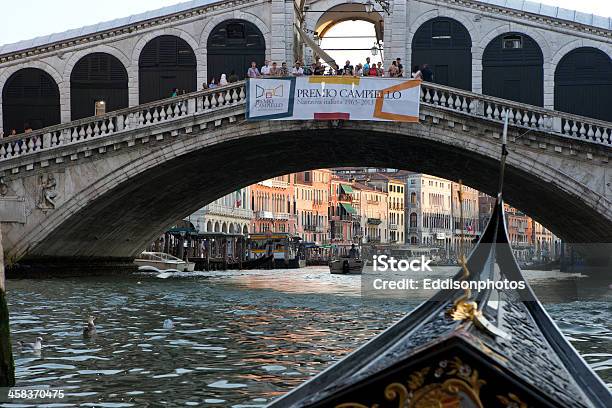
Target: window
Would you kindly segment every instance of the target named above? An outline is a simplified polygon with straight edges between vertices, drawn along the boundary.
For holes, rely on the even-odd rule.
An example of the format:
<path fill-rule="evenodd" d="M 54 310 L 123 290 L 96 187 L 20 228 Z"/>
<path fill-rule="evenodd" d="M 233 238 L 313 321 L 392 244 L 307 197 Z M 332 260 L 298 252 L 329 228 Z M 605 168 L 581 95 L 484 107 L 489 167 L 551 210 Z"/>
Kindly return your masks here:
<path fill-rule="evenodd" d="M 410 228 L 416 228 L 417 226 L 417 214 L 415 213 L 411 213 L 410 216 Z"/>
<path fill-rule="evenodd" d="M 502 48 L 505 49 L 518 49 L 522 48 L 522 37 L 518 35 L 507 35 L 509 36 L 504 36 L 502 39 Z"/>
<path fill-rule="evenodd" d="M 95 110 L 94 115 L 97 116 L 104 115 L 106 112 L 106 104 L 104 100 L 99 100 L 95 102 Z"/>
<path fill-rule="evenodd" d="M 450 21 L 435 21 L 432 25 L 432 39 L 436 40 L 447 39 L 451 39 L 451 25 Z"/>
<path fill-rule="evenodd" d="M 227 38 L 230 39 L 244 39 L 245 37 L 245 27 L 243 24 L 235 23 L 233 24 L 227 24 L 226 28 L 227 30 Z"/>

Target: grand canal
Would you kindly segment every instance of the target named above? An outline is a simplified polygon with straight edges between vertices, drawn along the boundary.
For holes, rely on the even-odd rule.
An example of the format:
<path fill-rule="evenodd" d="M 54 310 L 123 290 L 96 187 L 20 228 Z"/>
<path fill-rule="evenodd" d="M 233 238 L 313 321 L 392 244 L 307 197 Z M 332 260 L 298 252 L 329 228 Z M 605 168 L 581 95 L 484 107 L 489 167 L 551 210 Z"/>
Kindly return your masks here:
<path fill-rule="evenodd" d="M 298 270 L 200 273 L 193 275 L 175 275 L 163 279 L 150 275 L 118 277 L 45 280 L 14 280 L 8 282 L 11 324 L 16 357 L 18 387 L 34 386 L 65 390 L 64 399 L 5 403 L 1 407 L 54 406 L 138 407 L 161 406 L 204 406 L 259 407 L 317 373 L 385 328 L 419 303 L 426 294 L 417 294 L 411 299 L 368 299 L 361 297 L 360 276 L 331 276 L 325 268 L 307 268 Z M 608 384 L 612 384 L 612 319 L 610 304 L 612 293 L 607 284 L 560 273 L 527 271 L 526 275 L 548 311 L 575 347 Z M 32 342 L 39 335 L 44 338 L 44 350 L 39 354 L 18 353 L 17 340 Z M 93 339 L 84 339 L 80 333 L 83 322 L 89 314 L 97 316 L 98 333 Z M 175 322 L 175 329 L 163 329 L 162 324 L 169 317 Z M 451 272 L 451 268 L 438 268 L 436 272 L 443 275 Z"/>

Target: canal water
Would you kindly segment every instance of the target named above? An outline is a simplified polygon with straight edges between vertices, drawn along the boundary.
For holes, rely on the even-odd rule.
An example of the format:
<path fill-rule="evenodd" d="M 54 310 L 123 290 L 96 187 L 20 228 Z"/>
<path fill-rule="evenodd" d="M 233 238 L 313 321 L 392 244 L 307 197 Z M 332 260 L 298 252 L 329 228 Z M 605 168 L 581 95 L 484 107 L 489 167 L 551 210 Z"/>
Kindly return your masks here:
<path fill-rule="evenodd" d="M 310 267 L 297 270 L 247 271 L 176 274 L 163 278 L 154 275 L 46 280 L 12 280 L 7 283 L 16 361 L 17 384 L 21 387 L 44 387 L 64 391 L 64 399 L 14 400 L 0 407 L 52 406 L 139 407 L 163 406 L 260 407 L 314 375 L 396 321 L 428 295 L 415 293 L 411 299 L 367 298 L 361 296 L 360 276 L 331 275 L 325 267 Z M 527 271 L 527 278 L 553 318 L 572 343 L 607 384 L 612 384 L 612 292 L 605 283 L 556 272 Z M 40 354 L 20 353 L 16 341 L 32 342 L 38 335 L 44 338 L 44 348 Z M 81 329 L 88 315 L 96 315 L 97 335 L 91 339 L 83 339 Z M 175 322 L 174 329 L 163 329 L 163 321 L 169 318 Z M 450 274 L 455 268 L 437 268 L 439 274 Z"/>

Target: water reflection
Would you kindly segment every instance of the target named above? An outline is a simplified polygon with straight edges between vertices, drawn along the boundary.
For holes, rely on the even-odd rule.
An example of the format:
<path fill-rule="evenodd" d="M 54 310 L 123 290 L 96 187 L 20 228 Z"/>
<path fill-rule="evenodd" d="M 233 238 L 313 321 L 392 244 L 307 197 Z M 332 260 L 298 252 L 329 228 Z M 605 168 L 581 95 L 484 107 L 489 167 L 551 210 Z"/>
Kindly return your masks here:
<path fill-rule="evenodd" d="M 312 376 L 400 318 L 422 300 L 418 295 L 408 299 L 362 299 L 359 276 L 331 276 L 325 268 L 309 268 L 300 270 L 205 273 L 161 279 L 149 276 L 29 281 L 9 281 L 8 288 L 14 340 L 33 341 L 38 334 L 44 338 L 44 348 L 39 355 L 28 353 L 16 355 L 18 386 L 41 386 L 65 389 L 65 399 L 52 401 L 69 406 L 140 407 L 166 403 L 172 406 L 261 406 Z M 612 352 L 610 292 L 605 285 L 576 277 L 540 272 L 527 272 L 537 294 L 547 303 L 548 310 L 564 332 L 592 366 L 608 382 L 612 382 Z M 88 315 L 97 316 L 95 337 L 82 337 L 82 327 Z M 163 329 L 163 320 L 173 319 L 174 329 Z M 440 268 L 435 272 L 445 276 L 455 270 Z M 36 402 L 29 403 L 18 406 L 36 406 Z"/>

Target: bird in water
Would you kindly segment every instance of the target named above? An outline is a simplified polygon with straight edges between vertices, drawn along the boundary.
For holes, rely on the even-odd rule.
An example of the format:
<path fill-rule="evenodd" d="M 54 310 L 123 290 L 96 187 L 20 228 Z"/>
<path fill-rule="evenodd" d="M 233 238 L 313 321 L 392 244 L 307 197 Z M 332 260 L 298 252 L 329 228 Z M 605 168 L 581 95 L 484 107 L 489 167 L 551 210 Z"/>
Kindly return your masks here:
<path fill-rule="evenodd" d="M 19 340 L 19 344 L 22 350 L 22 352 L 40 352 L 42 349 L 42 341 L 43 341 L 42 337 L 37 337 L 34 343 L 24 343 L 20 341 Z"/>
<path fill-rule="evenodd" d="M 165 319 L 163 323 L 163 328 L 166 329 L 172 329 L 174 328 L 174 324 L 172 320 L 173 319 Z"/>
<path fill-rule="evenodd" d="M 89 316 L 87 323 L 83 328 L 83 336 L 86 337 L 90 337 L 96 334 L 96 328 L 94 323 L 95 317 L 93 316 Z"/>

